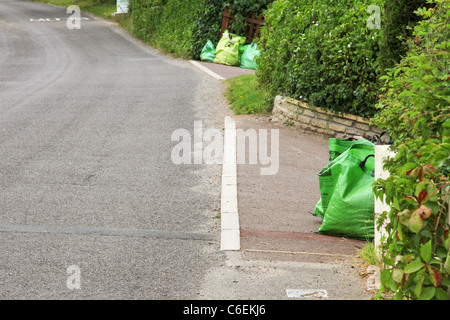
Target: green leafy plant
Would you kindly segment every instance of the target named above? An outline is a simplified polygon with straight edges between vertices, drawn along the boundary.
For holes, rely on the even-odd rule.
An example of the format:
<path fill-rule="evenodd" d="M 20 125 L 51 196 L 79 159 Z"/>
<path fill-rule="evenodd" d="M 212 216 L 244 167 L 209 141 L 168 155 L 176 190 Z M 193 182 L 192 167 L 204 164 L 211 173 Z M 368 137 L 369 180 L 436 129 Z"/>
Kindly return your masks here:
<path fill-rule="evenodd" d="M 387 129 L 394 142 L 392 148 L 396 154 L 385 161 L 384 167 L 391 175 L 386 179 L 379 179 L 374 186 L 375 195 L 390 205 L 391 210 L 382 214 L 377 223 L 379 227 L 387 221 L 385 228 L 387 235 L 382 240 L 383 261 L 386 267 L 381 274 L 382 287 L 378 298 L 383 298 L 391 294 L 397 299 L 449 299 L 448 293 L 450 282 L 449 226 L 448 221 L 449 210 L 450 136 L 450 41 L 449 14 L 450 6 L 448 0 L 429 1 L 433 8 L 424 8 L 417 11 L 424 19 L 416 26 L 413 37 L 409 42 L 409 52 L 398 65 L 381 78 L 387 82 L 378 106 L 380 111 L 373 122 L 381 128 Z"/>
<path fill-rule="evenodd" d="M 414 12 L 419 8 L 425 6 L 427 2 L 426 0 L 385 0 L 382 28 L 382 35 L 380 43 L 380 63 L 383 70 L 387 68 L 392 68 L 398 63 L 408 50 L 407 40 L 412 36 L 412 29 L 420 20 L 421 17 Z"/>
<path fill-rule="evenodd" d="M 349 113 L 366 117 L 372 116 L 376 111 L 374 107 L 377 101 L 377 94 L 379 86 L 378 78 L 380 73 L 378 58 L 381 29 L 366 27 L 371 14 L 366 11 L 370 5 L 382 6 L 384 0 L 332 0 L 276 0 L 265 13 L 266 22 L 262 30 L 260 43 L 261 57 L 259 77 L 261 81 L 269 86 L 274 94 L 280 94 L 303 101 L 314 107 L 320 107 L 339 113 Z"/>

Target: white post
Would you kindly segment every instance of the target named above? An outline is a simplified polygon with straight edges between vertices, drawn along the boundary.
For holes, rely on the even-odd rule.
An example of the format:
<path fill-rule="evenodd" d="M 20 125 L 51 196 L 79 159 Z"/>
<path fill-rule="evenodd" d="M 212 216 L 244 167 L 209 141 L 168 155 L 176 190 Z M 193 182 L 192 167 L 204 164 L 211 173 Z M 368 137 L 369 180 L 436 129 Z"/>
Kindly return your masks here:
<path fill-rule="evenodd" d="M 385 179 L 389 177 L 389 173 L 383 169 L 384 161 L 388 156 L 394 156 L 395 154 L 389 150 L 390 145 L 375 145 L 375 181 L 379 179 Z M 385 211 L 390 212 L 390 207 L 381 199 L 375 198 L 375 237 L 374 242 L 375 250 L 377 250 L 379 255 L 380 253 L 378 249 L 381 243 L 381 239 L 385 234 L 385 230 L 383 226 L 386 224 L 386 221 L 383 222 L 383 225 L 379 231 L 377 228 L 377 222 L 379 215 Z"/>
<path fill-rule="evenodd" d="M 116 0 L 117 7 L 117 11 L 116 14 L 127 13 L 128 13 L 129 0 Z"/>

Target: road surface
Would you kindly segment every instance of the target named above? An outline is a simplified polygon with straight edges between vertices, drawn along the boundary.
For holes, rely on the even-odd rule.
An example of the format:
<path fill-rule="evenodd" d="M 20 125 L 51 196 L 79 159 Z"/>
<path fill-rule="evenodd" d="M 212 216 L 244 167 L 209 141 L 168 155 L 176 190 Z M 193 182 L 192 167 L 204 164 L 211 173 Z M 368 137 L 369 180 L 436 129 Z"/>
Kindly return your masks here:
<path fill-rule="evenodd" d="M 223 96 L 223 84 L 187 61 L 174 59 L 142 44 L 112 23 L 90 16 L 81 15 L 81 29 L 68 29 L 66 9 L 38 3 L 13 0 L 0 0 L 0 299 L 118 299 L 123 300 L 260 299 L 265 300 L 292 299 L 287 292 L 326 291 L 329 299 L 356 299 L 367 298 L 352 266 L 325 262 L 285 261 L 290 255 L 273 251 L 270 259 L 249 259 L 250 252 L 220 252 L 220 220 L 215 218 L 220 207 L 222 165 L 217 164 L 175 164 L 171 156 L 177 141 L 172 141 L 172 134 L 180 129 L 191 132 L 201 122 L 203 129 L 223 130 L 225 117 L 232 114 Z M 281 154 L 304 147 L 292 132 L 284 128 L 281 132 Z M 240 166 L 240 177 L 258 192 L 268 192 L 267 180 L 245 178 L 247 166 Z M 268 222 L 263 215 L 250 214 L 251 223 L 257 226 Z M 257 248 L 269 244 L 247 233 L 247 240 L 258 241 Z M 259 124 L 241 119 L 242 127 L 258 128 Z M 238 195 L 247 198 L 242 204 L 249 204 L 248 190 Z M 252 213 L 252 206 L 243 207 L 243 213 Z M 308 251 L 296 242 L 296 251 Z M 308 293 L 308 299 L 323 298 Z M 294 149 L 289 141 L 298 143 Z M 277 210 L 268 212 L 276 217 Z M 288 167 L 279 169 L 286 174 Z"/>
<path fill-rule="evenodd" d="M 205 271 L 221 263 L 222 255 L 219 250 L 218 219 L 214 218 L 220 206 L 220 165 L 175 165 L 171 159 L 171 151 L 176 143 L 171 140 L 171 133 L 180 128 L 192 131 L 195 121 L 203 121 L 203 127 L 222 128 L 224 107 L 215 88 L 206 88 L 211 79 L 187 62 L 164 56 L 133 39 L 112 23 L 82 14 L 81 29 L 68 29 L 66 9 L 32 2 L 1 1 L 0 6 L 0 299 L 192 299 L 197 297 Z"/>

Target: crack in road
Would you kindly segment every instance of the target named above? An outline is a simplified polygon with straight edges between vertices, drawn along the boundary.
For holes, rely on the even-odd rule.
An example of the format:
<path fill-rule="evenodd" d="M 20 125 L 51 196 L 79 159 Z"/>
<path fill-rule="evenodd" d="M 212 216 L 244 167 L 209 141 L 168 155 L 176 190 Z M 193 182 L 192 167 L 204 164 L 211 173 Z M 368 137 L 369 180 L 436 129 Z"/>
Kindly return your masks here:
<path fill-rule="evenodd" d="M 59 234 L 97 235 L 108 236 L 142 237 L 148 238 L 167 239 L 189 240 L 212 241 L 218 240 L 217 235 L 209 234 L 177 231 L 155 230 L 140 229 L 118 228 L 95 227 L 77 226 L 49 226 L 27 225 L 0 225 L 0 232 L 17 233 L 36 233 Z"/>

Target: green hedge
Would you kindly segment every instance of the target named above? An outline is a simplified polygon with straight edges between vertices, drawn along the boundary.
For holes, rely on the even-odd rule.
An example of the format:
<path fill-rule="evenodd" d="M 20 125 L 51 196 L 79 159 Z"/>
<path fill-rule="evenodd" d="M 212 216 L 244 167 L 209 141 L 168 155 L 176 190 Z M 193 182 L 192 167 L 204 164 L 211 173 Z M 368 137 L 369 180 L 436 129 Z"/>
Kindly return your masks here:
<path fill-rule="evenodd" d="M 382 9 L 385 0 L 276 0 L 265 13 L 266 23 L 262 30 L 260 45 L 261 55 L 259 76 L 261 81 L 269 86 L 274 94 L 282 94 L 305 102 L 312 106 L 324 108 L 339 113 L 349 113 L 366 117 L 372 116 L 375 112 L 374 106 L 377 100 L 378 78 L 380 71 L 378 56 L 381 30 L 376 28 L 371 29 L 367 27 L 367 22 L 372 13 L 366 13 L 369 5 L 377 5 Z"/>
<path fill-rule="evenodd" d="M 408 46 L 407 41 L 412 35 L 412 28 L 420 21 L 421 17 L 415 13 L 416 10 L 427 5 L 427 0 L 385 0 L 382 28 L 382 36 L 380 44 L 380 60 L 383 71 L 388 68 L 391 68 L 395 66 L 407 52 Z"/>
<path fill-rule="evenodd" d="M 267 4 L 274 0 L 236 0 L 232 1 L 218 0 L 131 0 L 131 12 L 133 23 L 134 34 L 139 38 L 161 49 L 165 52 L 170 53 L 183 58 L 193 58 L 198 59 L 201 51 L 206 42 L 209 40 L 216 44 L 219 40 L 223 11 L 226 6 L 230 7 L 232 13 L 243 13 L 238 17 L 236 26 L 238 32 L 243 30 L 243 25 L 238 18 L 254 12 L 261 13 L 267 8 Z"/>
<path fill-rule="evenodd" d="M 131 0 L 131 12 L 133 24 L 133 32 L 139 38 L 161 49 L 165 52 L 173 54 L 182 57 L 190 57 L 192 54 L 192 31 L 195 21 L 195 17 L 204 4 L 205 0 L 197 1 L 175 0 Z"/>

